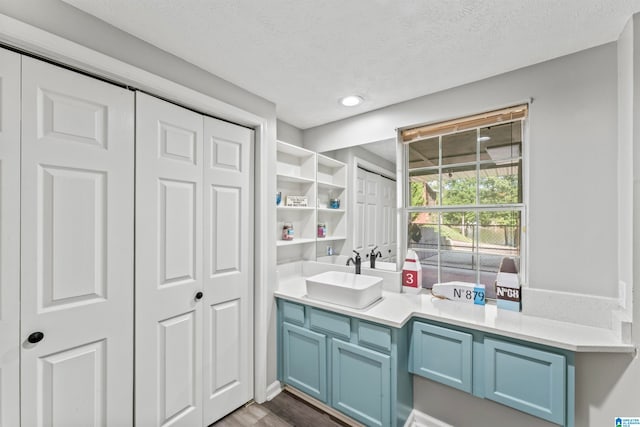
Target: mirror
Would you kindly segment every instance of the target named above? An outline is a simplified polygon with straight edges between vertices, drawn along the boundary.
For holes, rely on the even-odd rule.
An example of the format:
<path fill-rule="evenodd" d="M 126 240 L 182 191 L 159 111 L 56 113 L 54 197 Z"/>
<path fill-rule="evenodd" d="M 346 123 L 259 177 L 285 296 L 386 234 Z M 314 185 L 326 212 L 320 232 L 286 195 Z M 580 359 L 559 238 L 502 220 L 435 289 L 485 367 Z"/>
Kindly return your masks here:
<path fill-rule="evenodd" d="M 321 177 L 324 173 L 319 163 L 318 172 L 318 235 L 316 253 L 318 262 L 346 265 L 348 258 L 355 257 L 354 250 L 360 254 L 363 269 L 371 268 L 373 260 L 376 269 L 398 271 L 397 244 L 398 246 L 397 226 L 396 139 L 388 139 L 325 152 L 319 154 L 343 163 L 346 171 L 344 190 L 327 186 L 323 190 L 320 185 Z M 330 208 L 332 199 L 335 207 L 336 199 L 340 205 L 339 211 L 334 211 Z"/>

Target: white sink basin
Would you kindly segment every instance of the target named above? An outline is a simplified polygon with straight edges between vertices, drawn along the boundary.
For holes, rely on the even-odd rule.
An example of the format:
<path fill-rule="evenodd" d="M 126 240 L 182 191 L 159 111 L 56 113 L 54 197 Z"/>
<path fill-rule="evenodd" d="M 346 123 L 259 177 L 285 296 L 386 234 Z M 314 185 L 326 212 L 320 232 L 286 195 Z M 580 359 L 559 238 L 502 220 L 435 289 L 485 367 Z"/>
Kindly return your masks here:
<path fill-rule="evenodd" d="M 359 274 L 334 271 L 329 271 L 306 278 L 307 296 L 310 298 L 358 309 L 366 307 L 382 297 L 382 278 Z"/>

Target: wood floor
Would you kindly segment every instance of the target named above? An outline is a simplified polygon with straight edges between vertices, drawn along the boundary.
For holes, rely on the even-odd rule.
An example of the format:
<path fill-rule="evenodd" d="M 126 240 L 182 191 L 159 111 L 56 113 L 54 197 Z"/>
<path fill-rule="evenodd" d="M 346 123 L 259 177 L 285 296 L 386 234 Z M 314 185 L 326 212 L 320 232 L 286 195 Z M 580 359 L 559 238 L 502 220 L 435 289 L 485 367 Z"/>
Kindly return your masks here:
<path fill-rule="evenodd" d="M 209 427 L 245 427 L 249 426 L 272 427 L 305 427 L 309 426 L 318 427 L 343 427 L 347 425 L 301 400 L 285 391 L 283 391 L 273 399 L 262 404 L 252 403 L 235 411 Z"/>

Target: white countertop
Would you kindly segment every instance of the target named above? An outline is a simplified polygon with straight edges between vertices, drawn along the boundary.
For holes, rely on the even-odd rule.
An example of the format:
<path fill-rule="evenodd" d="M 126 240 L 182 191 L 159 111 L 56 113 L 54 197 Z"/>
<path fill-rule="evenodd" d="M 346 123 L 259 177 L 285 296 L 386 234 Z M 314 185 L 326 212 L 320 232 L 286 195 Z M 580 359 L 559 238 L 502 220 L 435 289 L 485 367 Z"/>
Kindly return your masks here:
<path fill-rule="evenodd" d="M 306 296 L 306 285 L 303 277 L 297 276 L 281 280 L 275 293 L 276 297 L 316 307 L 397 328 L 401 327 L 412 318 L 422 318 L 449 324 L 577 352 L 596 352 L 627 353 L 635 351 L 633 344 L 624 343 L 611 330 L 546 319 L 527 315 L 517 312 L 498 310 L 494 303 L 482 306 L 437 299 L 426 293 L 416 295 L 383 291 L 383 298 L 364 309 L 353 309 L 348 307 L 311 299 Z"/>

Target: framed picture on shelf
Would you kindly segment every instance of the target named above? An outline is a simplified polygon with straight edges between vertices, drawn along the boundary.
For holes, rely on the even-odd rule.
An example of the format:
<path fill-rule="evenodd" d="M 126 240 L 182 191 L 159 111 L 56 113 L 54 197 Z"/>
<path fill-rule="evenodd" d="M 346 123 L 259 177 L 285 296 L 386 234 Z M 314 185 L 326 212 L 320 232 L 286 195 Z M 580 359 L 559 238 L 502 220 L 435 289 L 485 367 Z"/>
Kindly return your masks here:
<path fill-rule="evenodd" d="M 307 207 L 308 205 L 308 198 L 305 196 L 296 196 L 292 195 L 290 196 L 286 196 L 285 205 L 289 207 Z"/>

